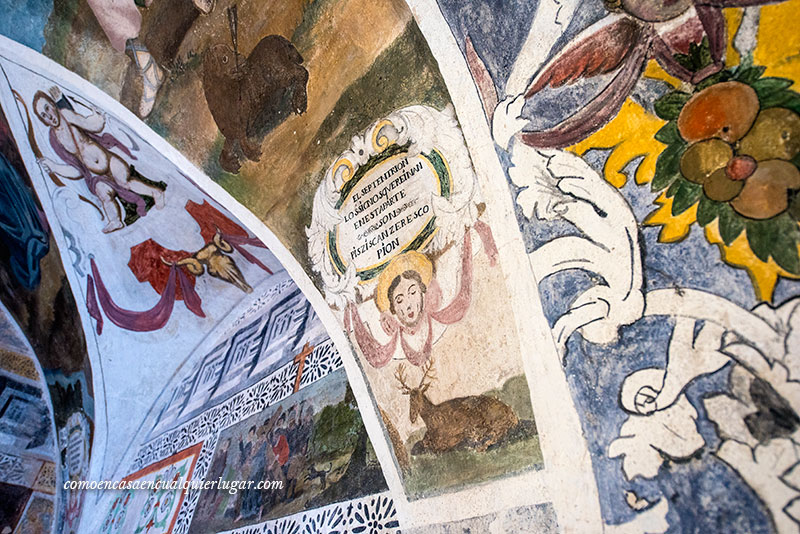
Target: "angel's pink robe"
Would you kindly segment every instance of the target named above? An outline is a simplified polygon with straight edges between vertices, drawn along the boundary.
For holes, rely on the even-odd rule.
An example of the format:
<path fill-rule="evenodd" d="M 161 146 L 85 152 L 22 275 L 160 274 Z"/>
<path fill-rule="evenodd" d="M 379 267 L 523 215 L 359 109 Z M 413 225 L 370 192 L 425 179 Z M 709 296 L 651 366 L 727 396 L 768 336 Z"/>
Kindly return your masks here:
<path fill-rule="evenodd" d="M 413 327 L 404 326 L 388 312 L 383 312 L 381 316 L 381 324 L 385 333 L 390 336 L 390 340 L 384 344 L 380 343 L 371 333 L 361 318 L 355 305 L 350 303 L 345 311 L 345 327 L 349 332 L 351 323 L 358 346 L 372 367 L 380 368 L 388 364 L 394 353 L 399 339 L 403 352 L 410 363 L 419 366 L 423 365 L 430 357 L 433 339 L 432 321 L 447 325 L 456 323 L 464 317 L 470 305 L 472 289 L 472 247 L 469 232 L 465 232 L 463 245 L 460 286 L 457 294 L 447 306 L 441 307 L 442 291 L 436 279 L 432 279 L 426 292 L 423 309 L 419 323 Z M 483 245 L 492 265 L 496 262 L 497 250 L 488 226 L 481 221 L 476 221 L 473 227 L 482 239 Z M 402 334 L 415 335 L 423 325 L 427 324 L 427 334 L 425 342 L 420 350 L 413 349 Z"/>

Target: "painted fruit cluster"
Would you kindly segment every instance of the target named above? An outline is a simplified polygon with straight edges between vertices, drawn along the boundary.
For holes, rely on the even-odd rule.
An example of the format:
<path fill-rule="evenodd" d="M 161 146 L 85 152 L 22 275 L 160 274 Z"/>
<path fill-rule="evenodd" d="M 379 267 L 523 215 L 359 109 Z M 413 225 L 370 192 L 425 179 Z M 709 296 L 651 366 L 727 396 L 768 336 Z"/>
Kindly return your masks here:
<path fill-rule="evenodd" d="M 730 202 L 734 210 L 741 215 L 754 219 L 769 219 L 787 210 L 791 192 L 800 189 L 800 170 L 790 162 L 800 151 L 800 116 L 790 109 L 778 107 L 761 110 L 757 94 L 749 85 L 736 81 L 729 81 L 707 87 L 689 99 L 678 116 L 677 125 L 681 137 L 691 144 L 682 155 L 679 164 L 680 171 L 684 178 L 703 187 L 703 192 L 709 199 L 720 202 Z"/>
<path fill-rule="evenodd" d="M 716 221 L 725 245 L 730 245 L 744 232 L 750 249 L 762 261 L 773 260 L 789 273 L 800 274 L 800 259 L 798 255 L 800 207 L 800 95 L 791 90 L 792 81 L 780 78 L 763 77 L 764 67 L 743 65 L 721 72 L 697 86 L 692 93 L 672 91 L 655 102 L 657 116 L 668 121 L 655 137 L 667 146 L 659 157 L 652 185 L 654 191 L 665 191 L 665 196 L 672 200 L 672 215 L 676 216 L 697 205 L 697 224 L 704 227 Z"/>

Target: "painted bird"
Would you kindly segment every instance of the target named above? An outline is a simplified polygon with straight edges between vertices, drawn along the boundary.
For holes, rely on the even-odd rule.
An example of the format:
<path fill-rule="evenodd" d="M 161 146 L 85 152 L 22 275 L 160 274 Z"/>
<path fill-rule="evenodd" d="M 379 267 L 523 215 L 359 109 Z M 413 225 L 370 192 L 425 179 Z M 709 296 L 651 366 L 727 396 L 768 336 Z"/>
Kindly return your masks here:
<path fill-rule="evenodd" d="M 655 59 L 668 74 L 687 82 L 696 84 L 723 69 L 727 40 L 723 8 L 754 6 L 780 2 L 784 0 L 604 0 L 605 7 L 610 13 L 581 32 L 541 69 L 531 82 L 524 94 L 528 100 L 547 87 L 556 88 L 573 84 L 582 79 L 613 73 L 612 79 L 597 95 L 574 114 L 552 127 L 538 131 L 524 131 L 519 135 L 523 142 L 536 148 L 563 148 L 584 139 L 604 126 L 619 110 L 640 78 L 649 59 Z M 708 40 L 712 63 L 695 73 L 675 60 L 676 53 L 687 54 L 691 43 L 700 44 L 706 36 Z M 488 75 L 468 41 L 467 58 L 474 77 L 480 82 Z M 497 100 L 491 88 L 481 90 L 483 101 L 489 105 Z"/>
<path fill-rule="evenodd" d="M 261 154 L 261 144 L 265 136 L 293 113 L 302 114 L 307 110 L 307 98 L 306 87 L 309 75 L 304 66 L 302 57 L 290 41 L 280 35 L 270 35 L 262 38 L 246 58 L 238 53 L 236 9 L 234 5 L 228 12 L 233 48 L 223 44 L 217 44 L 208 49 L 204 55 L 202 83 L 208 107 L 225 141 L 219 160 L 222 168 L 229 173 L 238 173 L 241 165 L 237 147 L 248 160 L 259 161 Z"/>

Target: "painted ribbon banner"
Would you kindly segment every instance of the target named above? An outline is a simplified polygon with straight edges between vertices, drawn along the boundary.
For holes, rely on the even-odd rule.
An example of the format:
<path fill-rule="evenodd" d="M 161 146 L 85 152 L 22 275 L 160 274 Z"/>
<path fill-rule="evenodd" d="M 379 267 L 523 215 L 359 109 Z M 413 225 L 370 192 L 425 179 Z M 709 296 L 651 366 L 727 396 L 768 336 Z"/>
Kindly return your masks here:
<path fill-rule="evenodd" d="M 350 262 L 354 264 L 362 281 L 372 279 L 382 269 L 397 250 L 416 250 L 425 244 L 435 231 L 435 219 L 431 202 L 432 195 L 449 196 L 449 175 L 446 164 L 439 152 L 434 149 L 432 153 L 409 156 L 407 148 L 392 145 L 379 155 L 373 157 L 376 162 L 385 154 L 389 157 L 369 168 L 369 163 L 362 168 L 368 170 L 362 175 L 344 183 L 340 193 L 344 201 L 339 209 L 344 220 L 330 232 L 330 258 L 342 274 Z"/>

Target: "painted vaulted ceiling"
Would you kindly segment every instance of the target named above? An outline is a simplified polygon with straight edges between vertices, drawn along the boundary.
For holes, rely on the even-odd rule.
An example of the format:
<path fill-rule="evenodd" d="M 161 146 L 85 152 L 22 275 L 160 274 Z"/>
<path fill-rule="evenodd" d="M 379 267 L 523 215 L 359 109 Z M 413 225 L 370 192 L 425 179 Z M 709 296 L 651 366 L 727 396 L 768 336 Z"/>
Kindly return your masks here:
<path fill-rule="evenodd" d="M 800 389 L 800 107 L 797 21 L 800 0 L 558 0 L 457 2 L 449 0 L 29 0 L 4 8 L 0 23 L 0 533 L 62 533 L 569 532 L 646 533 L 687 532 L 800 533 Z"/>

